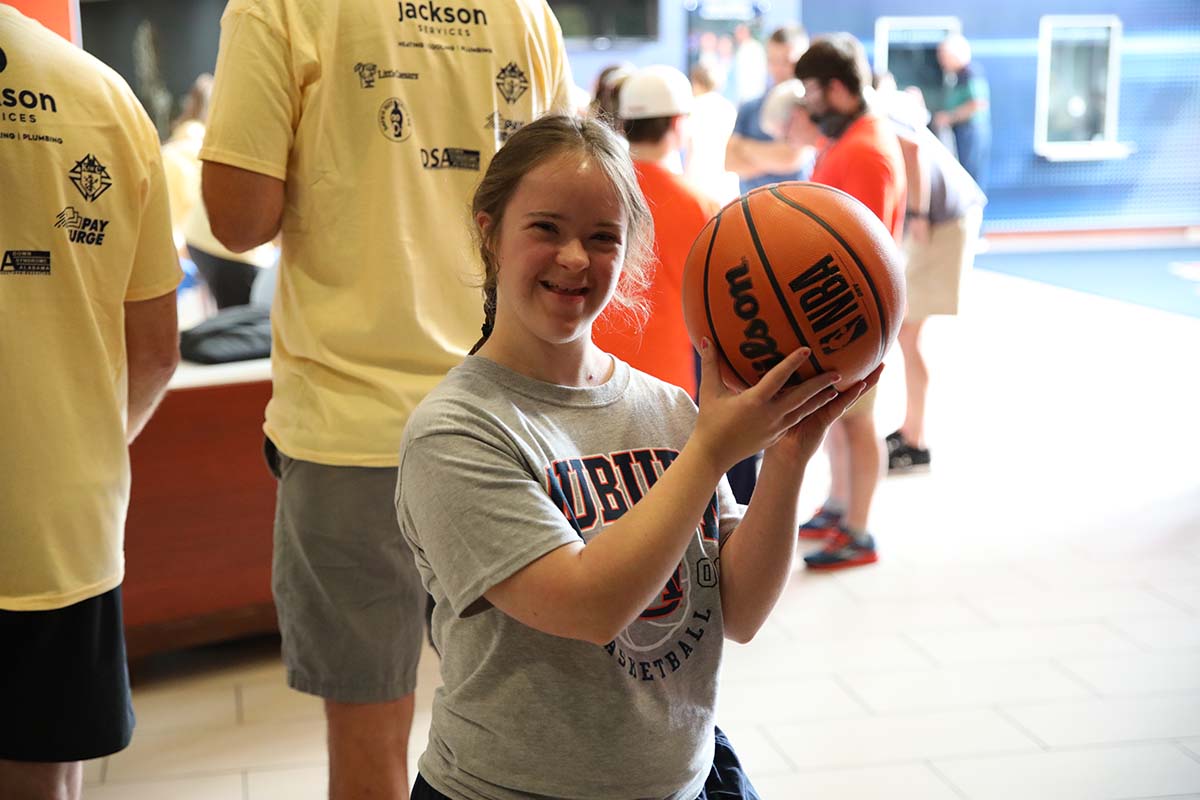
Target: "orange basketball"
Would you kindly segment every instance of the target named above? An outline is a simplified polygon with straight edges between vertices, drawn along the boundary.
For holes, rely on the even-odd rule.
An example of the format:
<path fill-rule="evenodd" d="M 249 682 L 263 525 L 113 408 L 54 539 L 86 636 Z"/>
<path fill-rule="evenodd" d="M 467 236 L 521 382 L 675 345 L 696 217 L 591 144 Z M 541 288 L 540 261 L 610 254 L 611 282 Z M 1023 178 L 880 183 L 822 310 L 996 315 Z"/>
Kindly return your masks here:
<path fill-rule="evenodd" d="M 905 309 L 904 273 L 900 254 L 891 233 L 867 207 L 843 191 L 813 183 L 787 182 L 757 188 L 726 206 L 705 226 L 691 248 L 684 271 L 683 309 L 690 336 L 697 348 L 702 337 L 709 338 L 736 374 L 750 386 L 793 350 L 806 345 L 813 352 L 797 375 L 803 380 L 825 371 L 838 371 L 843 377 L 837 388 L 844 389 L 869 375 L 895 340 Z"/>

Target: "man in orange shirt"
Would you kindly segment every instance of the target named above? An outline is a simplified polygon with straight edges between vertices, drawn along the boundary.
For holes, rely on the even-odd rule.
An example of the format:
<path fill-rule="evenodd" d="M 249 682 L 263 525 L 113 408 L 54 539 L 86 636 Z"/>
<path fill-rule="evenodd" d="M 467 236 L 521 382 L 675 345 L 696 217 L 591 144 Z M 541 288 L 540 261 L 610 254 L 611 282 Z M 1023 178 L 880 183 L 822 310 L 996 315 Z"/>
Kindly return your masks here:
<path fill-rule="evenodd" d="M 599 347 L 641 371 L 677 385 L 695 396 L 697 384 L 694 354 L 682 313 L 682 279 L 685 262 L 694 239 L 718 209 L 717 202 L 692 186 L 671 168 L 679 163 L 678 153 L 687 139 L 688 118 L 694 102 L 689 80 L 678 70 L 662 65 L 643 68 L 623 82 L 618 99 L 618 114 L 622 122 L 641 189 L 653 215 L 657 260 L 648 294 L 650 316 L 640 330 L 621 317 L 605 314 L 594 328 L 593 339 Z"/>
<path fill-rule="evenodd" d="M 835 34 L 817 39 L 798 61 L 794 72 L 804 85 L 804 107 L 830 143 L 817 160 L 811 180 L 846 191 L 872 210 L 897 238 L 901 238 L 906 198 L 906 174 L 900 145 L 887 119 L 871 111 L 866 102 L 865 91 L 871 84 L 871 73 L 862 44 L 850 34 Z M 813 519 L 801 526 L 800 537 L 824 539 L 825 548 L 804 558 L 809 569 L 838 569 L 876 562 L 875 542 L 867 530 L 870 507 L 883 465 L 881 446 L 873 416 L 875 390 L 858 400 L 828 431 L 826 446 L 830 456 L 832 481 L 828 499 Z"/>

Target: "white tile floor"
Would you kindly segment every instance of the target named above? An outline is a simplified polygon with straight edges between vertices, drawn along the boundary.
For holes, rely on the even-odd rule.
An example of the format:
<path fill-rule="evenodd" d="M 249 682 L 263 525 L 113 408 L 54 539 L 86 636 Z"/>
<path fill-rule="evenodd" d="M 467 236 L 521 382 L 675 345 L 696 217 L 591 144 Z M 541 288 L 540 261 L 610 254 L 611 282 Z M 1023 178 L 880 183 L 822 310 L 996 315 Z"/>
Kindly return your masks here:
<path fill-rule="evenodd" d="M 882 483 L 873 519 L 882 561 L 874 566 L 823 577 L 797 570 L 787 594 L 760 637 L 748 646 L 729 645 L 719 715 L 766 799 L 1079 800 L 1200 799 L 1200 321 L 978 271 L 969 282 L 969 305 L 962 318 L 931 321 L 926 341 L 937 376 L 929 414 L 935 469 Z M 87 768 L 87 796 L 93 800 L 303 800 L 325 796 L 323 726 L 319 701 L 287 690 L 272 641 L 208 649 L 151 663 L 134 692 L 140 724 L 130 749 Z M 881 433 L 894 428 L 902 413 L 901 364 L 896 354 L 878 404 Z M 412 759 L 424 745 L 437 663 L 424 660 Z M 816 504 L 825 482 L 824 465 L 814 466 L 804 502 Z"/>

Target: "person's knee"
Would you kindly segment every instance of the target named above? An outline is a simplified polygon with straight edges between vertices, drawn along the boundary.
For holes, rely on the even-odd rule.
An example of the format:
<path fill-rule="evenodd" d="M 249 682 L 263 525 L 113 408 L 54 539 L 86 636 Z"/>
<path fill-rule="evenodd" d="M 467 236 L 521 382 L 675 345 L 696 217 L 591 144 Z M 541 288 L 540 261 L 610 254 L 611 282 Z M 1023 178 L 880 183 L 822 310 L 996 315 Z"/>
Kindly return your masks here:
<path fill-rule="evenodd" d="M 921 330 L 923 325 L 923 320 L 921 321 L 905 321 L 901 326 L 898 335 L 898 340 L 902 347 L 907 352 L 917 350 Z"/>
<path fill-rule="evenodd" d="M 82 766 L 80 762 L 47 763 L 0 760 L 0 796 L 8 800 L 79 800 L 81 794 Z"/>
<path fill-rule="evenodd" d="M 874 419 L 872 413 L 861 413 L 844 416 L 841 420 L 846 440 L 853 447 L 864 442 L 873 443 L 875 438 L 876 430 Z"/>

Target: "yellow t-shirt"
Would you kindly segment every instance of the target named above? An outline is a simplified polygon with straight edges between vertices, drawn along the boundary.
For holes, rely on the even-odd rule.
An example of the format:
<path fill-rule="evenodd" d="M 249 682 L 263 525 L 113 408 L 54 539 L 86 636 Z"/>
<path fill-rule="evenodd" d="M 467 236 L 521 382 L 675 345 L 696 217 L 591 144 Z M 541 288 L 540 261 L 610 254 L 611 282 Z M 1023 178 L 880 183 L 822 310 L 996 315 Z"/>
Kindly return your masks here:
<path fill-rule="evenodd" d="M 182 276 L 172 242 L 167 195 L 156 131 L 127 84 L 108 67 L 5 4 L 0 7 L 0 177 L 0 494 L 0 609 L 41 610 L 66 606 L 115 588 L 123 579 L 123 531 L 131 484 L 125 435 L 127 400 L 124 303 L 172 294 Z"/>
<path fill-rule="evenodd" d="M 544 0 L 380 2 L 373 0 L 232 0 L 226 8 L 207 134 L 201 157 L 285 180 L 280 276 L 273 308 L 273 396 L 267 408 L 265 430 L 281 451 L 295 458 L 332 465 L 395 466 L 401 432 L 409 413 L 478 338 L 482 315 L 478 259 L 470 239 L 469 199 L 495 151 L 513 130 L 551 109 L 568 109 L 571 82 L 560 29 Z"/>

